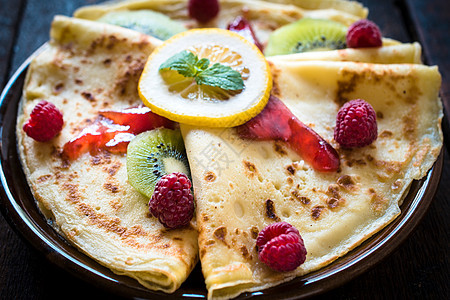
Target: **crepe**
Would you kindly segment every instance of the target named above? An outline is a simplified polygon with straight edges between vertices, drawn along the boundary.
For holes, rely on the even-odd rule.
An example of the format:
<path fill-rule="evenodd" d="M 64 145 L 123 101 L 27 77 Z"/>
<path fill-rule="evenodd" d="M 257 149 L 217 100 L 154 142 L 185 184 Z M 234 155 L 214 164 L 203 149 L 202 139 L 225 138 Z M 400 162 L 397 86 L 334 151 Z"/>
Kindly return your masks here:
<path fill-rule="evenodd" d="M 273 30 L 303 17 L 328 18 L 348 25 L 367 15 L 367 9 L 355 2 L 294 0 L 277 2 L 228 0 L 221 2 L 221 13 L 211 23 L 200 25 L 187 17 L 186 1 L 176 0 L 114 2 L 82 8 L 75 13 L 76 18 L 56 17 L 52 26 L 50 46 L 32 62 L 28 72 L 17 127 L 19 152 L 31 189 L 42 211 L 60 233 L 76 247 L 114 272 L 135 278 L 145 287 L 170 293 L 177 289 L 187 277 L 200 256 L 209 298 L 231 298 L 243 292 L 264 289 L 320 268 L 346 253 L 395 218 L 399 212 L 399 205 L 412 180 L 423 177 L 436 159 L 442 144 L 440 122 L 442 111 L 437 95 L 441 78 L 436 68 L 420 65 L 421 48 L 418 43 L 404 44 L 388 39 L 383 40 L 383 47 L 375 49 L 348 49 L 278 56 L 269 58 L 274 78 L 273 94 L 281 99 L 296 116 L 337 148 L 341 158 L 341 168 L 338 173 L 322 173 L 314 171 L 282 142 L 259 142 L 240 139 L 234 129 L 212 129 L 181 125 L 189 158 L 197 207 L 197 216 L 186 229 L 168 230 L 148 214 L 148 201 L 127 183 L 125 156 L 105 153 L 94 156 L 87 154 L 69 164 L 59 156 L 62 146 L 96 118 L 100 109 L 119 109 L 141 103 L 136 90 L 137 81 L 147 57 L 161 41 L 121 27 L 93 22 L 111 11 L 151 9 L 163 13 L 190 28 L 200 26 L 225 28 L 235 17 L 244 14 L 253 24 L 258 37 L 264 44 Z M 259 262 L 255 248 L 255 237 L 267 224 L 283 219 L 297 227 L 304 238 L 308 253 L 307 262 L 295 271 L 287 273 L 272 272 Z M 378 111 L 379 137 L 373 146 L 351 151 L 339 148 L 333 141 L 333 125 L 338 108 L 346 101 L 355 98 L 365 98 Z M 64 113 L 65 125 L 62 132 L 48 144 L 37 143 L 24 134 L 22 127 L 34 106 L 43 99 L 53 103 Z"/>
<path fill-rule="evenodd" d="M 187 277 L 197 262 L 198 252 L 196 229 L 191 225 L 183 229 L 169 231 L 148 213 L 148 199 L 131 187 L 127 180 L 125 155 L 101 153 L 93 157 L 88 153 L 70 163 L 60 158 L 61 147 L 76 135 L 98 116 L 98 111 L 102 109 L 119 109 L 141 103 L 137 93 L 137 82 L 148 55 L 161 41 L 124 28 L 83 20 L 56 16 L 51 27 L 51 40 L 47 49 L 33 60 L 27 74 L 17 127 L 18 147 L 24 170 L 35 198 L 45 215 L 62 235 L 80 250 L 114 272 L 134 278 L 147 288 L 171 293 L 176 290 Z M 32 109 L 41 100 L 46 100 L 55 104 L 63 113 L 65 124 L 61 133 L 49 143 L 36 142 L 25 134 L 22 128 Z"/>
<path fill-rule="evenodd" d="M 286 62 L 291 61 L 312 61 L 316 60 L 327 61 L 342 61 L 361 62 L 383 64 L 398 64 L 403 63 L 422 64 L 421 54 L 422 56 L 422 50 L 420 44 L 416 42 L 412 43 L 390 43 L 382 47 L 357 49 L 351 48 L 347 48 L 339 50 L 321 51 L 315 51 L 284 55 L 272 56 L 269 61 L 277 61 L 282 60 Z"/>
<path fill-rule="evenodd" d="M 359 10 L 353 7 L 354 2 L 346 8 L 343 4 L 349 1 L 322 1 L 323 5 L 306 5 L 306 7 L 312 9 L 305 9 L 301 3 L 297 5 L 288 5 L 281 3 L 273 3 L 268 1 L 250 0 L 224 0 L 220 1 L 220 10 L 218 16 L 206 24 L 199 24 L 188 16 L 187 4 L 188 0 L 130 0 L 83 7 L 77 10 L 74 15 L 75 17 L 93 20 L 98 20 L 109 12 L 127 10 L 140 10 L 147 9 L 163 13 L 171 18 L 184 24 L 187 28 L 206 27 L 212 27 L 225 28 L 238 16 L 243 16 L 250 21 L 257 37 L 263 45 L 266 43 L 271 32 L 280 27 L 298 20 L 305 17 L 328 19 L 336 21 L 348 26 L 359 19 L 363 18 L 367 16 L 367 10 L 358 4 Z M 334 5 L 333 2 L 340 3 L 340 5 Z"/>
<path fill-rule="evenodd" d="M 315 171 L 285 144 L 280 141 L 262 141 L 246 140 L 239 137 L 235 128 L 217 129 L 181 125 L 191 170 L 196 200 L 200 259 L 210 299 L 232 298 L 245 291 L 256 291 L 282 283 L 325 266 L 345 254 L 392 221 L 400 212 L 399 206 L 413 180 L 422 178 L 432 166 L 442 147 L 442 133 L 441 129 L 442 109 L 438 95 L 441 79 L 437 68 L 416 64 L 376 64 L 334 61 L 288 61 L 269 58 L 273 69 L 274 85 L 273 94 L 283 101 L 297 117 L 335 147 L 339 154 L 341 166 L 337 172 L 326 173 Z M 306 262 L 292 272 L 281 273 L 273 271 L 259 261 L 255 244 L 258 233 L 268 225 L 280 221 L 286 221 L 298 229 L 304 240 L 307 252 Z M 372 105 L 377 113 L 378 138 L 372 145 L 352 150 L 340 148 L 332 138 L 338 109 L 349 99 L 363 98 Z"/>

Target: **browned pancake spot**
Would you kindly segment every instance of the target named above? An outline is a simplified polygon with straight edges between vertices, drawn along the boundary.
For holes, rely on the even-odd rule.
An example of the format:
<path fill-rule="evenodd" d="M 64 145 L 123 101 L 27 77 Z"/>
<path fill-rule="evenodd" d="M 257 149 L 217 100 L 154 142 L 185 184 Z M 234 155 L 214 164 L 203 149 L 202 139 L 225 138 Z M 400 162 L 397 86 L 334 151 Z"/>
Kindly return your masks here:
<path fill-rule="evenodd" d="M 81 93 L 82 97 L 91 102 L 95 102 L 96 99 L 95 98 L 92 94 L 92 93 L 84 91 Z"/>
<path fill-rule="evenodd" d="M 302 204 L 307 205 L 312 201 L 308 198 L 300 195 L 298 191 L 297 190 L 293 190 L 292 192 L 291 190 L 291 195 L 295 197 L 294 198 L 301 202 Z"/>
<path fill-rule="evenodd" d="M 266 215 L 268 218 L 278 222 L 280 221 L 280 218 L 276 215 L 275 210 L 274 203 L 272 200 L 268 199 L 265 203 Z"/>
<path fill-rule="evenodd" d="M 392 137 L 393 133 L 392 132 L 388 130 L 385 130 L 379 134 L 379 137 L 382 138 L 388 138 Z"/>
<path fill-rule="evenodd" d="M 339 200 L 335 198 L 331 198 L 327 200 L 327 204 L 330 209 L 331 209 L 335 208 L 339 206 Z"/>
<path fill-rule="evenodd" d="M 115 193 L 119 192 L 119 187 L 111 183 L 105 183 L 103 186 L 105 189 L 113 193 Z"/>
<path fill-rule="evenodd" d="M 417 120 L 416 115 L 413 115 L 409 114 L 405 116 L 402 118 L 403 124 L 402 133 L 405 138 L 410 141 L 415 141 L 415 133 L 417 126 Z"/>
<path fill-rule="evenodd" d="M 276 142 L 274 144 L 274 148 L 275 152 L 276 152 L 283 156 L 287 154 L 286 150 L 284 148 L 280 143 Z"/>
<path fill-rule="evenodd" d="M 287 166 L 286 170 L 292 175 L 295 175 L 296 170 L 292 165 L 288 165 L 290 166 Z"/>
<path fill-rule="evenodd" d="M 106 67 L 109 67 L 111 65 L 112 61 L 112 59 L 108 58 L 104 60 L 103 63 Z"/>
<path fill-rule="evenodd" d="M 106 173 L 110 176 L 114 176 L 120 168 L 122 164 L 119 162 L 115 162 L 114 164 L 104 169 Z"/>
<path fill-rule="evenodd" d="M 225 242 L 225 237 L 227 233 L 227 231 L 226 227 L 222 226 L 220 227 L 218 227 L 214 232 L 214 236 L 219 240 L 223 242 Z"/>
<path fill-rule="evenodd" d="M 64 87 L 64 83 L 59 83 L 55 85 L 53 89 L 54 94 L 58 94 L 61 93 Z"/>
<path fill-rule="evenodd" d="M 124 71 L 124 73 L 117 78 L 115 84 L 115 89 L 118 90 L 121 95 L 125 94 L 128 86 L 134 89 L 138 80 L 137 80 L 140 75 L 141 74 L 145 64 L 142 60 L 138 59 L 131 61 L 131 56 L 127 56 L 125 59 L 128 69 Z"/>
<path fill-rule="evenodd" d="M 48 180 L 53 176 L 49 174 L 45 175 L 42 175 L 37 178 L 37 183 L 40 184 L 41 184 Z"/>
<path fill-rule="evenodd" d="M 331 184 L 328 186 L 327 193 L 326 191 L 327 195 L 328 195 L 334 198 L 340 199 L 341 197 L 340 193 L 339 192 L 339 185 L 335 184 Z"/>
<path fill-rule="evenodd" d="M 272 76 L 272 80 L 273 84 L 271 93 L 272 95 L 280 98 L 281 96 L 281 90 L 279 87 L 279 75 L 281 74 L 281 70 L 277 69 L 275 65 L 272 62 L 268 61 L 271 70 Z"/>
<path fill-rule="evenodd" d="M 343 175 L 339 177 L 337 181 L 337 184 L 345 189 L 345 190 L 350 191 L 355 189 L 356 188 L 355 184 L 356 184 L 352 177 L 349 175 Z"/>
<path fill-rule="evenodd" d="M 321 215 L 325 208 L 324 206 L 315 206 L 312 210 L 311 216 L 313 220 L 315 220 L 319 219 Z"/>
<path fill-rule="evenodd" d="M 259 233 L 259 229 L 257 227 L 253 226 L 250 230 L 250 234 L 253 239 L 256 239 L 257 238 Z"/>
<path fill-rule="evenodd" d="M 372 210 L 378 215 L 384 212 L 388 205 L 388 199 L 385 198 L 381 195 L 377 194 L 375 190 L 372 188 L 371 187 L 368 191 L 371 196 L 371 200 Z"/>
<path fill-rule="evenodd" d="M 205 178 L 204 176 L 205 181 L 212 182 L 216 180 L 216 175 L 211 171 L 210 171 L 206 173 Z"/>
<path fill-rule="evenodd" d="M 246 246 L 244 245 L 245 246 L 241 246 L 240 249 L 242 256 L 246 259 L 248 259 L 250 256 L 250 254 Z"/>
<path fill-rule="evenodd" d="M 287 177 L 286 180 L 286 182 L 290 185 L 291 185 L 295 182 L 294 181 L 291 177 Z"/>
<path fill-rule="evenodd" d="M 248 161 L 243 160 L 244 167 L 247 175 L 249 175 L 249 177 L 253 177 L 257 172 L 256 166 L 252 163 Z"/>

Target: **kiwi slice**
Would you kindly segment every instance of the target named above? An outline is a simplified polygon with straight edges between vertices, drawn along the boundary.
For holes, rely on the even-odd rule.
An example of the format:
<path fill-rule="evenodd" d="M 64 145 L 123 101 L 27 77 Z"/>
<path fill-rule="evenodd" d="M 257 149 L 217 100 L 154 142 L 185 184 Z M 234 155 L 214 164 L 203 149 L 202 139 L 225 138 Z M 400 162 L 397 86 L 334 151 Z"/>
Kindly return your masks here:
<path fill-rule="evenodd" d="M 291 24 L 281 27 L 273 32 L 270 36 L 265 51 L 266 56 L 280 55 L 313 51 L 329 50 L 342 49 L 346 47 L 346 39 L 347 27 L 340 23 L 331 20 L 304 18 Z"/>
<path fill-rule="evenodd" d="M 174 130 L 163 128 L 153 130 L 144 132 L 136 136 L 129 144 L 127 150 L 127 170 L 129 183 L 138 191 L 142 194 L 150 198 L 152 195 L 157 181 L 164 175 L 175 172 L 181 172 L 185 174 L 189 177 L 190 173 L 183 140 L 179 129 Z"/>
<path fill-rule="evenodd" d="M 127 28 L 155 37 L 162 40 L 166 40 L 176 34 L 187 30 L 184 25 L 171 19 L 165 15 L 151 10 L 141 10 L 137 11 L 120 11 L 110 12 L 106 14 L 99 19 L 97 21 Z"/>

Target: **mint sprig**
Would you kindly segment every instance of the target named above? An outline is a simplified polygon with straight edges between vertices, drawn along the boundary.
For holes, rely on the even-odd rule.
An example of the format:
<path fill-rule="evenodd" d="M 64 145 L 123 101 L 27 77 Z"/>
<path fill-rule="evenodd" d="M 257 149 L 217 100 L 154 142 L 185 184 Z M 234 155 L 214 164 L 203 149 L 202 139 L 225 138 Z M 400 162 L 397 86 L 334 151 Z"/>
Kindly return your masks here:
<path fill-rule="evenodd" d="M 206 85 L 221 88 L 225 90 L 242 90 L 244 87 L 244 82 L 240 73 L 234 70 L 230 67 L 219 63 L 216 63 L 210 66 L 210 60 L 206 58 L 199 59 L 196 55 L 189 51 L 185 50 L 178 53 L 171 57 L 160 66 L 159 71 L 162 71 L 167 69 L 174 70 L 185 77 L 192 77 L 198 85 Z"/>

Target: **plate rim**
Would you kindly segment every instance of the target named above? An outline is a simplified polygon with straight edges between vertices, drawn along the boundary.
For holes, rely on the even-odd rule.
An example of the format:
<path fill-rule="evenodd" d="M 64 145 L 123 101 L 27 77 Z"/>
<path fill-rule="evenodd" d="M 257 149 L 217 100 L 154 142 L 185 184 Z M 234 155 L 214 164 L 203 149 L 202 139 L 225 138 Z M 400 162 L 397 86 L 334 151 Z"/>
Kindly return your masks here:
<path fill-rule="evenodd" d="M 390 223 L 347 254 L 323 268 L 279 285 L 257 292 L 245 292 L 236 299 L 249 299 L 256 295 L 260 299 L 266 299 L 273 298 L 273 290 L 284 291 L 283 299 L 295 299 L 311 297 L 331 290 L 348 282 L 366 272 L 385 259 L 407 239 L 424 217 L 437 191 L 441 179 L 444 157 L 443 148 L 434 164 L 425 177 L 420 180 L 414 180 L 412 184 L 421 185 L 406 209 Z M 0 194 L 0 209 L 5 219 L 14 232 L 35 249 L 45 256 L 46 260 L 62 269 L 92 285 L 92 277 L 97 280 L 95 285 L 110 293 L 111 287 L 123 297 L 142 297 L 156 296 L 168 298 L 181 297 L 187 299 L 206 298 L 206 288 L 203 294 L 196 294 L 190 290 L 183 293 L 183 284 L 178 290 L 171 294 L 146 289 L 137 283 L 133 286 L 129 286 L 130 278 L 122 275 L 110 274 L 105 274 L 89 266 L 62 250 L 58 243 L 63 240 L 54 241 L 41 231 L 45 231 L 34 223 L 34 219 L 30 217 L 13 196 L 4 169 L 9 153 L 3 142 L 4 130 L 4 113 L 8 105 L 7 99 L 17 82 L 25 78 L 27 69 L 33 58 L 43 51 L 48 47 L 48 43 L 44 43 L 20 65 L 3 88 L 0 98 L 0 181 L 1 185 Z M 70 245 L 76 251 L 111 274 L 111 271 L 77 249 Z M 351 259 L 351 254 L 364 249 L 365 245 L 369 245 L 375 243 L 356 258 Z M 17 88 L 20 92 L 17 100 L 11 96 L 17 107 L 22 93 L 22 84 Z M 294 291 L 285 288 L 291 285 L 302 284 Z M 332 267 L 340 263 L 344 264 L 333 271 Z M 27 199 L 35 202 L 34 198 L 31 194 L 32 199 Z M 34 202 L 36 210 L 40 213 L 38 208 Z M 14 137 L 16 124 L 14 121 Z M 134 291 L 133 296 L 128 292 Z M 124 284 L 120 279 L 125 280 Z M 359 264 L 364 264 L 363 268 Z"/>

